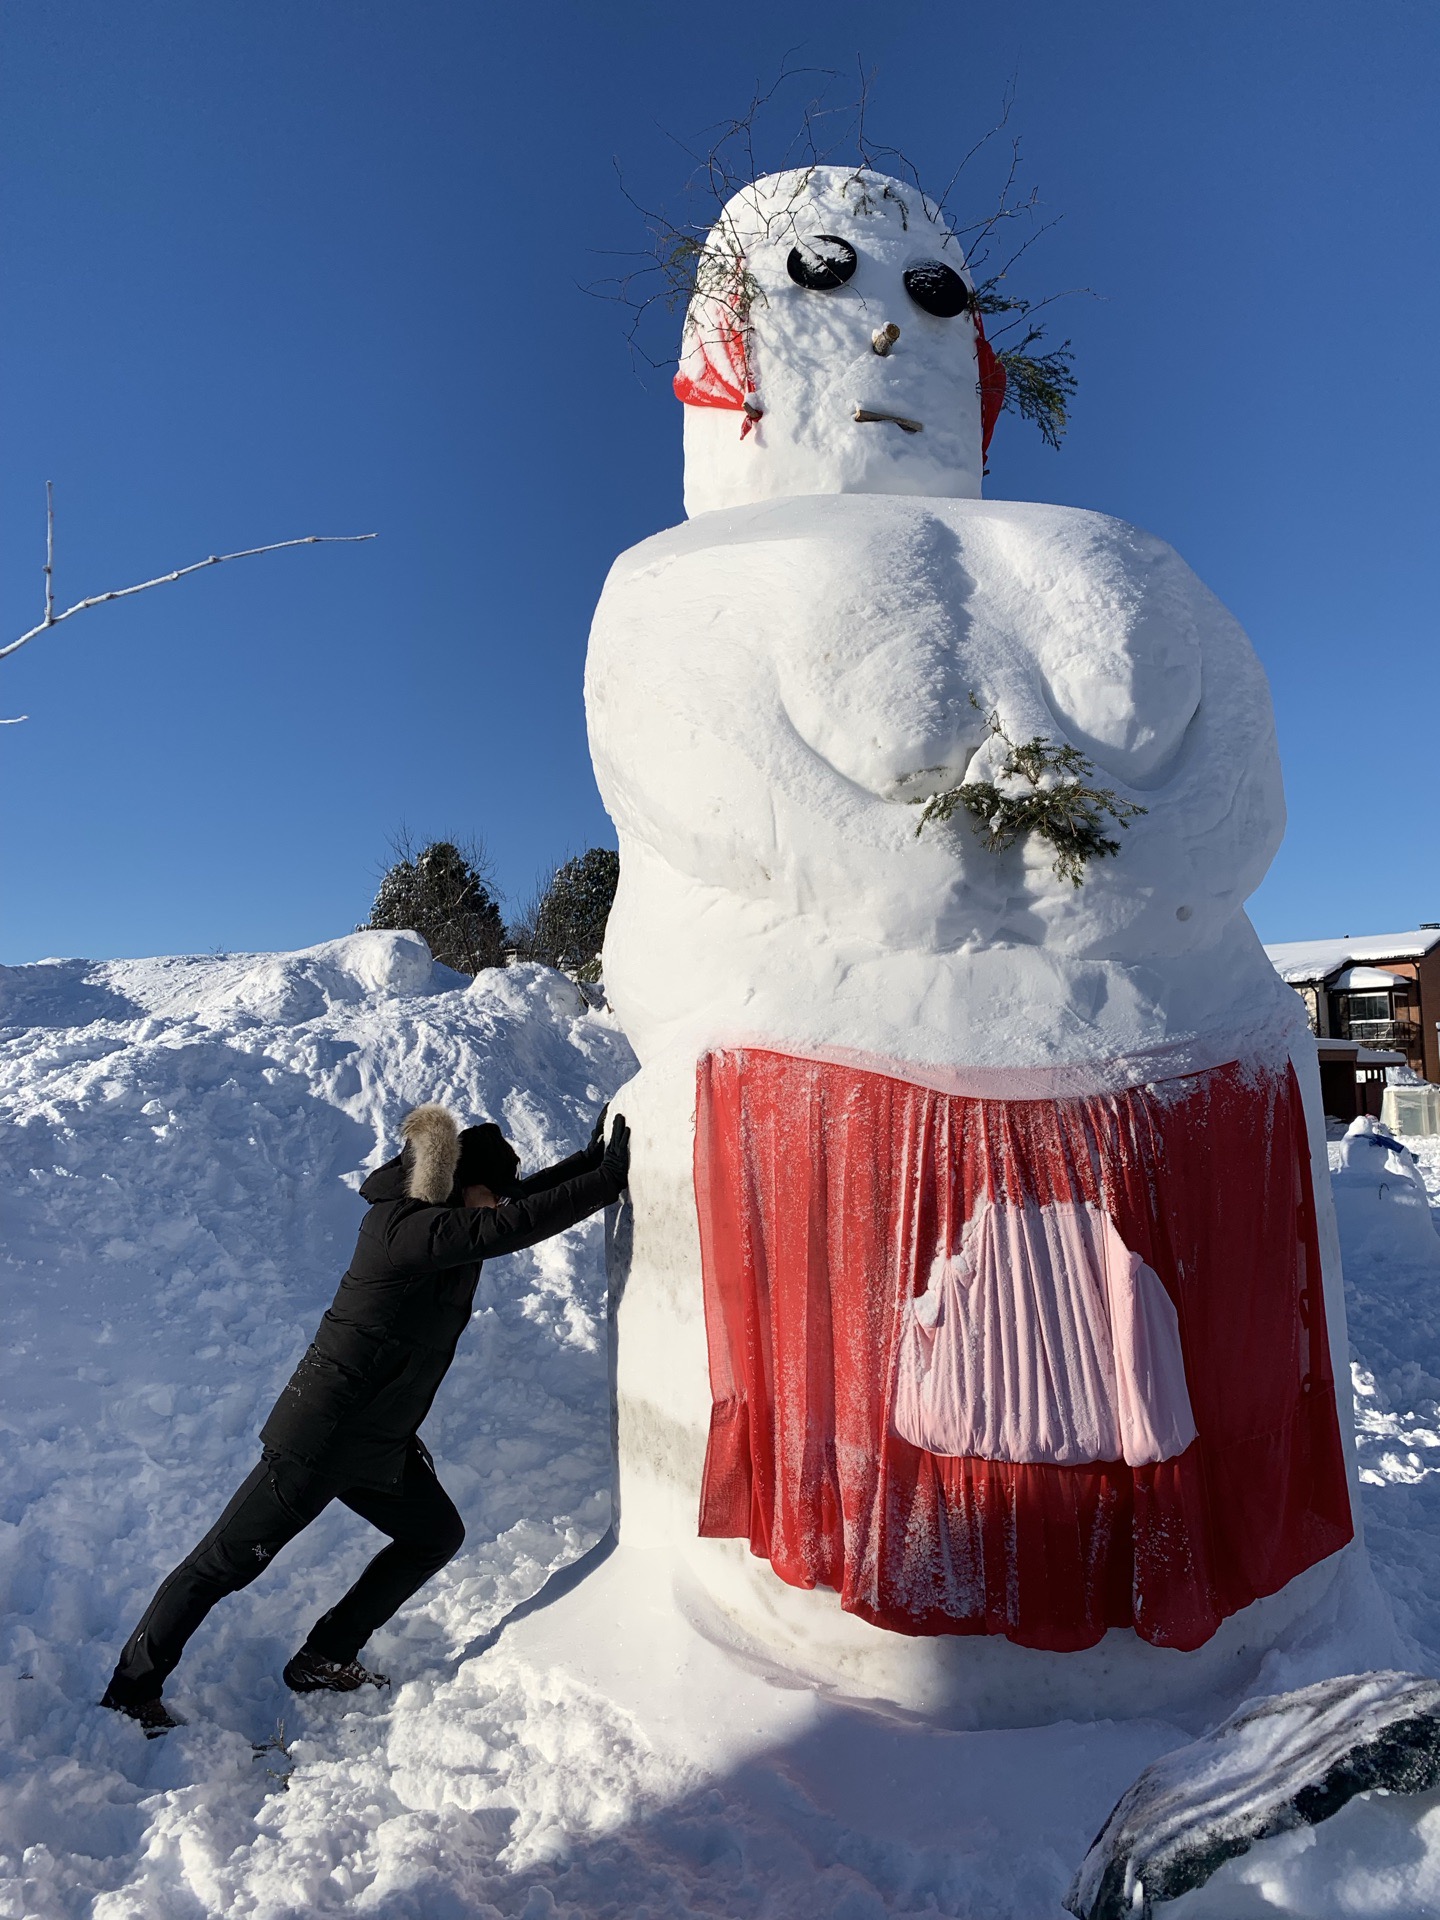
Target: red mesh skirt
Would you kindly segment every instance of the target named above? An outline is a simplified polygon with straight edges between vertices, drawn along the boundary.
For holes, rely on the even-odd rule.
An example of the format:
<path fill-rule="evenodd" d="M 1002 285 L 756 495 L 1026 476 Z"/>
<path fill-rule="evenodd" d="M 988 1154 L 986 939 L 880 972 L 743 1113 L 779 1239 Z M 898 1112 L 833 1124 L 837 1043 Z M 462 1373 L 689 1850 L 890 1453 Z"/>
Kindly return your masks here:
<path fill-rule="evenodd" d="M 1039 1649 L 1076 1650 L 1123 1626 L 1158 1645 L 1197 1648 L 1226 1617 L 1340 1548 L 1353 1534 L 1328 1346 L 1305 1124 L 1294 1074 L 1232 1065 L 1152 1086 L 1082 1098 L 1008 1101 L 957 1096 L 863 1069 L 750 1048 L 711 1052 L 699 1065 L 695 1170 L 713 1407 L 701 1500 L 700 1534 L 743 1538 L 791 1585 L 833 1587 L 846 1610 L 903 1634 L 992 1633 Z M 1096 1209 L 1163 1286 L 1175 1308 L 1195 1438 L 1173 1457 L 1134 1467 L 1119 1459 L 1060 1465 L 946 1455 L 912 1444 L 895 1429 L 896 1363 L 908 1309 L 981 1206 Z"/>

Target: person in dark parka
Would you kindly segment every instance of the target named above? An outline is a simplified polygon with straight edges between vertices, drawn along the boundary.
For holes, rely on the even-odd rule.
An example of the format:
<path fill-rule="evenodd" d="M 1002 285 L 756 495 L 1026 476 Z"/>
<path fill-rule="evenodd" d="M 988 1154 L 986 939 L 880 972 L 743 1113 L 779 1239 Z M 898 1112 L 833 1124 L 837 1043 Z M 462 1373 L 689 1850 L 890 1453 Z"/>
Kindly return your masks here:
<path fill-rule="evenodd" d="M 603 1113 L 587 1149 L 525 1180 L 518 1179 L 518 1158 L 498 1127 L 489 1123 L 461 1130 L 445 1107 L 425 1104 L 402 1122 L 403 1153 L 369 1174 L 359 1192 L 369 1204 L 349 1269 L 311 1344 L 261 1429 L 262 1456 L 211 1530 L 161 1585 L 125 1646 L 101 1704 L 135 1717 L 152 1735 L 176 1724 L 160 1698 L 189 1637 L 219 1598 L 247 1584 L 336 1497 L 391 1538 L 342 1600 L 318 1621 L 283 1673 L 294 1691 L 346 1690 L 387 1680 L 359 1665 L 358 1654 L 371 1633 L 458 1551 L 465 1535 L 460 1516 L 436 1477 L 431 1456 L 417 1435 L 470 1318 L 482 1260 L 532 1246 L 618 1199 L 628 1177 L 629 1134 L 618 1115 L 605 1142 Z"/>

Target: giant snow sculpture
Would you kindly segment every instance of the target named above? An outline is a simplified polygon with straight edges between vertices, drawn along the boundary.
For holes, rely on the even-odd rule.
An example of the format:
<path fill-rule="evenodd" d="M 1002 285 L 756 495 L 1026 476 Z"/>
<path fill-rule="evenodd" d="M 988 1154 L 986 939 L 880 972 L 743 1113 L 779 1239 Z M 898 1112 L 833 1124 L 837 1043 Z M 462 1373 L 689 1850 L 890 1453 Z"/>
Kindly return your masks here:
<path fill-rule="evenodd" d="M 728 203 L 704 256 L 675 390 L 685 403 L 686 519 L 615 562 L 594 620 L 586 684 L 594 765 L 622 850 L 604 978 L 642 1069 L 620 1100 L 635 1132 L 633 1240 L 617 1335 L 621 1543 L 660 1551 L 689 1611 L 769 1662 L 927 1711 L 1005 1719 L 1019 1671 L 1052 1713 L 1159 1703 L 1240 1667 L 1332 1594 L 1353 1526 L 1335 1383 L 1345 1337 L 1333 1224 L 1310 1144 L 1320 1140 L 1314 1049 L 1242 910 L 1281 839 L 1283 805 L 1266 681 L 1241 629 L 1164 542 L 1095 512 L 981 499 L 983 452 L 1003 391 L 957 241 L 920 193 L 871 172 L 822 167 L 763 179 Z M 960 817 L 916 831 L 925 798 L 1002 768 L 991 712 L 1010 739 L 1074 743 L 1143 816 L 1072 886 L 1041 840 L 990 852 Z"/>

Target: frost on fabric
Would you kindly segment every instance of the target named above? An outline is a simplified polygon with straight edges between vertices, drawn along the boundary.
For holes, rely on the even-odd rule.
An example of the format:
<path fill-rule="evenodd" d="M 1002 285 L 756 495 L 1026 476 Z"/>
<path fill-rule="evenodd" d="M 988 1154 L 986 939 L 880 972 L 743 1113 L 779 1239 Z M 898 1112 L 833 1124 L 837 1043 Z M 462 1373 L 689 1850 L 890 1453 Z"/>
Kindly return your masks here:
<path fill-rule="evenodd" d="M 833 1587 L 844 1610 L 903 1635 L 990 1634 L 1057 1652 L 1093 1647 L 1111 1627 L 1131 1627 L 1154 1646 L 1196 1649 L 1229 1617 L 1342 1548 L 1353 1532 L 1331 1371 L 1305 1121 L 1289 1069 L 1257 1087 L 1248 1068 L 1189 1077 L 1186 1103 L 1154 1103 L 1145 1088 L 1086 1100 L 1009 1102 L 948 1096 L 860 1070 L 751 1048 L 709 1053 L 699 1068 L 696 1174 L 713 1404 L 699 1514 L 703 1536 L 741 1538 L 795 1588 Z"/>

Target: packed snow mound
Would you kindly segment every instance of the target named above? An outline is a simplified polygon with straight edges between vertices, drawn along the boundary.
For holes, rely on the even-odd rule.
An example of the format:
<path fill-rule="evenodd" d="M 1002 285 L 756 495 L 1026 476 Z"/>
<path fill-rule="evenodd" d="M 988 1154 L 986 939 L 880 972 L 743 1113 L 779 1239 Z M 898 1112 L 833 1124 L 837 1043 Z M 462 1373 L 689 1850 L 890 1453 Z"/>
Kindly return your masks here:
<path fill-rule="evenodd" d="M 1360 1116 L 1350 1125 L 1332 1157 L 1332 1191 L 1347 1243 L 1372 1260 L 1377 1254 L 1391 1264 L 1403 1263 L 1428 1270 L 1440 1284 L 1440 1240 L 1431 1218 L 1425 1183 L 1415 1157 L 1391 1130 L 1369 1116 Z"/>
<path fill-rule="evenodd" d="M 236 954 L 94 964 L 82 961 L 48 961 L 29 966 L 0 968 L 0 1019 L 8 1025 L 68 1020 L 119 1006 L 121 997 L 153 1014 L 229 1024 L 248 1015 L 295 1024 L 335 1007 L 379 995 L 415 996 L 462 984 L 467 977 L 436 966 L 423 939 L 417 933 L 367 930 L 293 953 L 276 955 Z"/>
<path fill-rule="evenodd" d="M 293 1020 L 376 994 L 412 995 L 430 992 L 435 984 L 435 966 L 426 943 L 417 933 L 365 931 L 290 955 L 264 957 L 249 971 L 237 990 L 237 1000 L 258 1015 Z"/>

